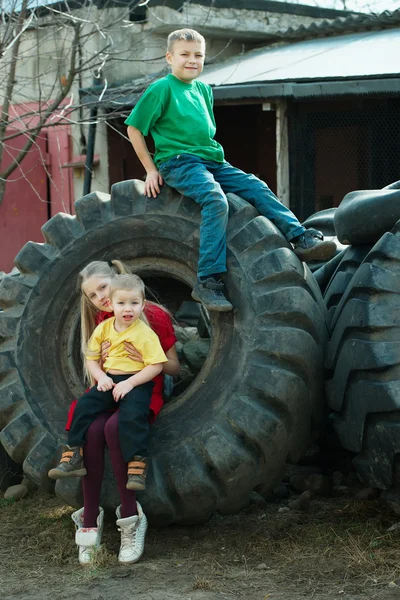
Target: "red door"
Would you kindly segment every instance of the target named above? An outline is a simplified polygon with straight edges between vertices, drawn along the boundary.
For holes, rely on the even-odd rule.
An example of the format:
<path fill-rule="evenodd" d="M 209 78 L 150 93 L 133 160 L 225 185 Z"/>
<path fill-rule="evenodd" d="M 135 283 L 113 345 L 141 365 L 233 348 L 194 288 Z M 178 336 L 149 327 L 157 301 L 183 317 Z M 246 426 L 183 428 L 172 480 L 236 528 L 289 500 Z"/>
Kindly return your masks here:
<path fill-rule="evenodd" d="M 30 240 L 40 242 L 44 241 L 40 230 L 42 225 L 47 221 L 49 214 L 48 177 L 46 172 L 47 152 L 46 134 L 42 134 L 36 141 L 20 165 L 10 176 L 7 182 L 5 193 L 0 209 L 0 271 L 10 272 L 13 267 L 13 261 L 16 255 L 26 242 Z M 4 152 L 2 167 L 7 165 L 23 146 L 26 141 L 26 137 L 21 135 L 7 142 L 7 147 Z"/>

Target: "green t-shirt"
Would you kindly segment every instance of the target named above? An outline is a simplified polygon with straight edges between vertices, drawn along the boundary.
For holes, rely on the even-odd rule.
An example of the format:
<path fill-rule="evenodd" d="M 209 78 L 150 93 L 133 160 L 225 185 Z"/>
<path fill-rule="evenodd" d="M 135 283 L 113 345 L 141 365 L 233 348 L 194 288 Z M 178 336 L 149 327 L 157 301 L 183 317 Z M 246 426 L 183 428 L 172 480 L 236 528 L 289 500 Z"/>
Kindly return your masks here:
<path fill-rule="evenodd" d="M 222 146 L 213 139 L 216 132 L 216 127 L 213 112 L 213 99 L 211 86 L 196 80 L 189 83 L 183 82 L 172 74 L 167 76 L 151 84 L 141 97 L 125 123 L 138 129 L 145 136 L 151 133 L 156 147 L 154 161 L 157 166 L 177 155 L 187 153 L 195 155 L 203 159 L 220 162 L 224 162 L 224 152 Z"/>

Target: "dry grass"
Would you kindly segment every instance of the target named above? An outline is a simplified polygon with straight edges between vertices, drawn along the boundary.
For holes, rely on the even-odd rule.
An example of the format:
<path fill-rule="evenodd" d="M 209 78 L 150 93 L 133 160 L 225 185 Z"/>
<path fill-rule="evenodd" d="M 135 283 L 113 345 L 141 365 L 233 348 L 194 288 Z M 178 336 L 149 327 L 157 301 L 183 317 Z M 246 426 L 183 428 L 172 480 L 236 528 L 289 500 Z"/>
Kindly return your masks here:
<path fill-rule="evenodd" d="M 314 501 L 308 512 L 277 512 L 278 505 L 264 502 L 236 515 L 224 517 L 216 515 L 207 525 L 188 527 L 174 526 L 157 530 L 150 529 L 147 539 L 145 561 L 150 564 L 167 557 L 172 566 L 178 564 L 186 573 L 193 590 L 218 590 L 221 582 L 236 578 L 250 582 L 268 580 L 271 588 L 303 586 L 305 592 L 313 593 L 328 584 L 343 586 L 354 593 L 363 593 L 400 580 L 400 567 L 399 554 L 400 531 L 387 532 L 388 527 L 396 521 L 395 516 L 376 502 L 357 502 L 343 498 Z M 94 564 L 89 568 L 76 570 L 77 552 L 74 540 L 74 531 L 70 516 L 73 510 L 52 496 L 37 493 L 19 502 L 0 501 L 0 573 L 16 572 L 21 577 L 40 578 L 49 576 L 49 569 L 59 576 L 61 566 L 64 577 L 87 578 L 104 577 L 116 567 L 119 538 L 115 525 L 115 517 L 107 516 L 103 544 L 96 553 Z"/>
<path fill-rule="evenodd" d="M 202 577 L 200 577 L 196 575 L 192 590 L 210 590 L 212 589 L 212 585 L 210 581 L 209 580 Z"/>

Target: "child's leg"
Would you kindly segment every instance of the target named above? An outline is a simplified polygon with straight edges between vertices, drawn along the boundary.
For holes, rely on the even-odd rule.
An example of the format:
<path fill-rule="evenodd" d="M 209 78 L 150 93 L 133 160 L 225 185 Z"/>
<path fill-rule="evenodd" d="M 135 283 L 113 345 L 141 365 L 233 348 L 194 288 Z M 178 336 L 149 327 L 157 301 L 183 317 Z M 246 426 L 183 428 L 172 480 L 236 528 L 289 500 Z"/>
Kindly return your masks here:
<path fill-rule="evenodd" d="M 107 422 L 111 417 L 111 413 L 106 412 L 98 416 L 88 429 L 86 443 L 84 447 L 84 461 L 87 471 L 87 475 L 83 477 L 82 483 L 84 506 L 84 527 L 96 527 L 96 523 L 99 511 L 100 496 L 101 488 L 104 472 L 104 451 L 106 442 L 105 429 Z"/>
<path fill-rule="evenodd" d="M 75 409 L 72 423 L 68 438 L 68 445 L 71 447 L 83 446 L 86 441 L 86 434 L 89 427 L 94 420 L 102 413 L 115 407 L 115 402 L 112 395 L 112 390 L 104 392 L 98 391 L 95 385 L 79 399 Z"/>
<path fill-rule="evenodd" d="M 265 183 L 253 175 L 245 173 L 226 162 L 220 164 L 214 163 L 210 170 L 225 192 L 232 192 L 239 195 L 257 208 L 260 214 L 271 220 L 280 230 L 288 241 L 292 242 L 295 254 L 303 261 L 327 260 L 331 258 L 336 250 L 336 244 L 331 240 L 325 240 L 320 232 L 313 230 L 306 230 L 291 211 L 281 203 Z"/>
<path fill-rule="evenodd" d="M 118 424 L 119 410 L 108 419 L 104 429 L 105 437 L 109 451 L 114 473 L 118 488 L 121 502 L 120 515 L 121 518 L 126 518 L 137 514 L 136 495 L 136 491 L 126 489 L 127 478 L 127 462 L 125 462 L 121 451 L 119 437 L 119 429 Z M 89 442 L 89 431 L 88 434 L 88 440 L 87 445 Z"/>
<path fill-rule="evenodd" d="M 130 462 L 134 456 L 146 457 L 149 431 L 149 424 L 148 420 L 150 403 L 152 391 L 154 384 L 150 382 L 137 386 L 123 398 L 119 402 L 118 420 L 119 432 L 119 440 L 121 451 L 123 458 L 126 463 Z"/>
<path fill-rule="evenodd" d="M 183 154 L 163 163 L 160 167 L 160 172 L 167 184 L 174 188 L 180 193 L 192 199 L 201 206 L 200 245 L 199 251 L 198 276 L 203 277 L 226 272 L 226 230 L 228 219 L 228 204 L 225 195 L 220 186 L 215 180 L 213 176 L 207 169 L 203 161 L 194 155 Z"/>
<path fill-rule="evenodd" d="M 251 174 L 247 174 L 239 169 L 234 167 L 227 162 L 221 163 L 214 163 L 215 167 L 211 170 L 215 178 L 226 193 L 232 192 L 237 194 L 257 208 L 260 214 L 266 217 L 276 225 L 289 241 L 301 235 L 305 230 L 290 209 L 284 206 L 269 188 L 266 183 Z"/>

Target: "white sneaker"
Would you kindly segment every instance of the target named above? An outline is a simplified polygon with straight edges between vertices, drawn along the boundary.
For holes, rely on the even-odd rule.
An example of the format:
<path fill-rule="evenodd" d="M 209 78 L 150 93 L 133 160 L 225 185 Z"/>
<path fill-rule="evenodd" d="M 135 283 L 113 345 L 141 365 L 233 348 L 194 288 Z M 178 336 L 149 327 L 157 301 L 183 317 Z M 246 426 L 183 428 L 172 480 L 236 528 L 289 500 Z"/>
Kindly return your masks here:
<path fill-rule="evenodd" d="M 93 560 L 93 550 L 100 546 L 103 530 L 104 512 L 103 508 L 99 507 L 99 514 L 97 518 L 97 527 L 85 528 L 83 525 L 84 508 L 82 508 L 72 514 L 71 517 L 75 524 L 76 532 L 75 540 L 79 550 L 79 561 L 81 565 L 86 566 L 91 564 Z"/>
<path fill-rule="evenodd" d="M 121 544 L 118 559 L 119 562 L 125 564 L 132 564 L 137 562 L 141 557 L 144 551 L 144 545 L 147 528 L 147 519 L 142 509 L 141 505 L 136 502 L 138 514 L 133 516 L 122 519 L 121 516 L 120 505 L 116 510 L 117 521 L 116 522 L 118 529 L 121 533 Z"/>

